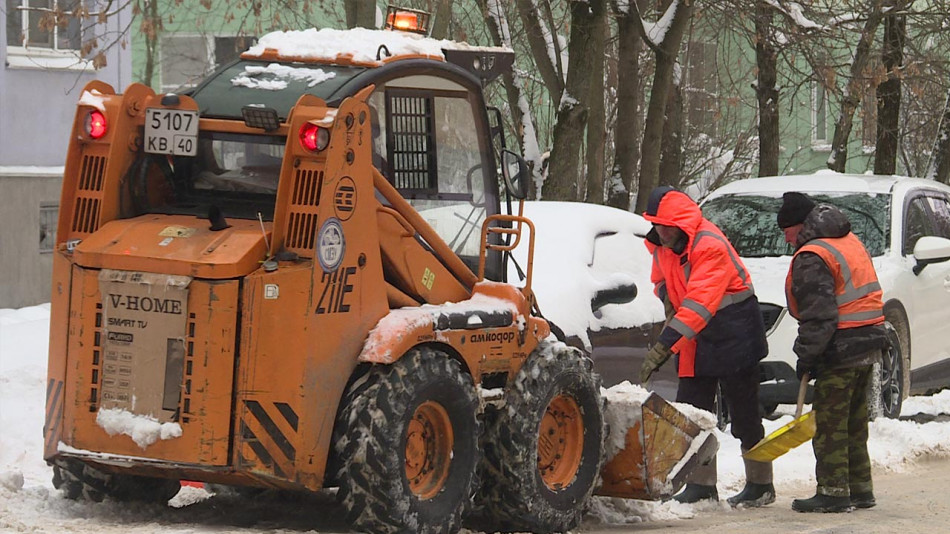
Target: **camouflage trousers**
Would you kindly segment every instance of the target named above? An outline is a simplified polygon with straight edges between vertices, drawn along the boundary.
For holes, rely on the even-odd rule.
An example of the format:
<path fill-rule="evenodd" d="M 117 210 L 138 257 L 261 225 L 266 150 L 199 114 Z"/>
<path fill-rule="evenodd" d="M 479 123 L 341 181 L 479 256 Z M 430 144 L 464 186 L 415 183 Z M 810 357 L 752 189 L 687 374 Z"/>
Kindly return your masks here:
<path fill-rule="evenodd" d="M 872 492 L 871 465 L 867 447 L 868 433 L 868 418 L 867 397 L 873 365 L 853 368 L 823 370 L 816 382 L 813 406 L 817 427 L 813 442 L 816 463 L 817 493 L 830 496 L 842 497 L 857 493 Z"/>

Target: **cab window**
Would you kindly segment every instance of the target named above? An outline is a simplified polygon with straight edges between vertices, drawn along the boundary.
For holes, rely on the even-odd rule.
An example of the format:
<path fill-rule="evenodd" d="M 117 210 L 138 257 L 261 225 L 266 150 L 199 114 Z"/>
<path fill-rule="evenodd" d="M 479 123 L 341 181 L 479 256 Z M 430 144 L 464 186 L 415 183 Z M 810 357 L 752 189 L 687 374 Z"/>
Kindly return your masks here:
<path fill-rule="evenodd" d="M 438 79 L 437 89 L 423 89 L 415 78 L 430 78 L 417 76 L 406 80 L 397 79 L 380 88 L 370 98 L 374 165 L 473 271 L 477 269 L 482 224 L 492 204 L 486 201 L 486 154 L 490 147 L 482 145 L 486 135 L 481 135 L 477 109 L 469 92 L 449 81 Z"/>

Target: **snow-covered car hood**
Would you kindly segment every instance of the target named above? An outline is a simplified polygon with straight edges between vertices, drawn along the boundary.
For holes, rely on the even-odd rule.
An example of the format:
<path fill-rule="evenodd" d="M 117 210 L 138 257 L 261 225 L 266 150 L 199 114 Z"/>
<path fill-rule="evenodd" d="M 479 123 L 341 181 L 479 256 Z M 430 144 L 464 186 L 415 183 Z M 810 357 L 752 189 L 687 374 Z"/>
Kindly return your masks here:
<path fill-rule="evenodd" d="M 786 307 L 785 288 L 785 281 L 791 259 L 790 255 L 780 257 L 758 258 L 741 258 L 749 271 L 751 276 L 756 295 L 760 303 L 768 303 Z"/>
<path fill-rule="evenodd" d="M 588 331 L 598 331 L 604 328 L 626 328 L 664 320 L 663 304 L 654 295 L 650 279 L 651 257 L 641 239 L 651 228 L 651 224 L 638 215 L 619 209 L 583 203 L 535 201 L 525 203 L 524 213 L 534 224 L 537 231 L 534 256 L 533 287 L 541 312 L 569 336 L 577 336 L 585 345 L 590 346 Z M 627 304 L 607 304 L 595 315 L 591 310 L 591 300 L 597 291 L 631 282 L 637 284 L 638 296 Z M 521 246 L 513 252 L 516 260 L 525 269 L 526 247 Z M 520 286 L 515 266 L 508 264 L 508 281 Z M 596 236 L 613 233 L 600 240 Z"/>

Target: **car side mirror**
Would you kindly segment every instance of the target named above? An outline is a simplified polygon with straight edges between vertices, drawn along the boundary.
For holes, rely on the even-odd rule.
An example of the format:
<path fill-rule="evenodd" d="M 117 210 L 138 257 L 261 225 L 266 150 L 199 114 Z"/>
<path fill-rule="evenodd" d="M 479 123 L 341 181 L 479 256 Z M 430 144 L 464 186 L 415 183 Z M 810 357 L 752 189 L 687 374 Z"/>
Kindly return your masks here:
<path fill-rule="evenodd" d="M 934 236 L 924 236 L 918 239 L 914 247 L 913 255 L 916 260 L 916 264 L 913 269 L 914 274 L 917 275 L 928 265 L 934 263 L 939 263 L 950 260 L 950 239 Z"/>
<path fill-rule="evenodd" d="M 528 174 L 527 164 L 521 156 L 505 148 L 501 155 L 501 168 L 507 190 L 515 198 L 521 200 L 525 198 L 527 193 L 525 185 Z"/>
<path fill-rule="evenodd" d="M 591 310 L 596 313 L 599 309 L 608 304 L 624 304 L 632 301 L 636 298 L 638 290 L 636 284 L 629 283 L 597 291 L 591 301 Z"/>

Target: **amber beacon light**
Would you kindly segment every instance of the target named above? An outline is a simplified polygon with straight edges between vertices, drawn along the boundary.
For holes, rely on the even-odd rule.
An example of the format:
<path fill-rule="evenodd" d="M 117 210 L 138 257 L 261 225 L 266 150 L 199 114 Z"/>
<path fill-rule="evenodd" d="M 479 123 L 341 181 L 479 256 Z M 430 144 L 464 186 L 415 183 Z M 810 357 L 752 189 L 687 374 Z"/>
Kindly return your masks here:
<path fill-rule="evenodd" d="M 429 23 L 429 13 L 424 11 L 389 6 L 388 8 L 385 28 L 388 30 L 396 30 L 417 33 L 427 35 Z"/>

